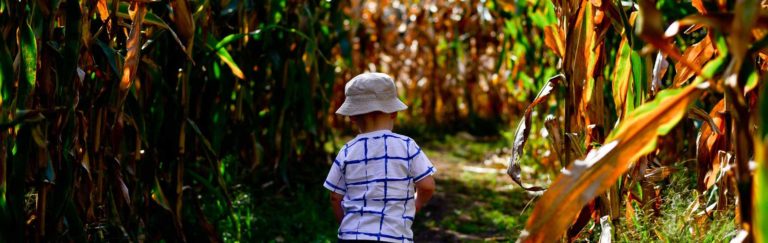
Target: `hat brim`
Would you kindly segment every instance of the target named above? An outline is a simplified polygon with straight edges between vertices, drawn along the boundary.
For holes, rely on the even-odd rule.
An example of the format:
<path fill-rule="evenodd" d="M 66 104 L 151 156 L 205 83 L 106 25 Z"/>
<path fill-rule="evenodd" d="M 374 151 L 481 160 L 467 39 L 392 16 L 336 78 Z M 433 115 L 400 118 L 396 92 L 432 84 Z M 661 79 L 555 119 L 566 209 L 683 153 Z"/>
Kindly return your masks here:
<path fill-rule="evenodd" d="M 409 107 L 403 103 L 403 102 L 396 98 L 385 101 L 356 101 L 347 98 L 344 102 L 336 112 L 336 114 L 347 116 L 352 116 L 364 114 L 379 111 L 386 113 L 390 113 L 405 110 Z"/>

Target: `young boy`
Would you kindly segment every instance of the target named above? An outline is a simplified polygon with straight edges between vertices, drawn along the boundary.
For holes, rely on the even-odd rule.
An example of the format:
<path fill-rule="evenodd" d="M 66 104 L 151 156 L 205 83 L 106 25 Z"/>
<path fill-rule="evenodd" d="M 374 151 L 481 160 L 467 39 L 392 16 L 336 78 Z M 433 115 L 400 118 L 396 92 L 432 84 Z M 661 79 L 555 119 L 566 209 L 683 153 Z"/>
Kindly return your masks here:
<path fill-rule="evenodd" d="M 335 113 L 350 117 L 359 130 L 359 135 L 344 145 L 334 161 L 323 187 L 329 188 L 332 208 L 340 224 L 338 232 L 339 242 L 362 242 L 369 241 L 408 242 L 413 241 L 413 233 L 411 229 L 415 213 L 421 209 L 431 197 L 435 189 L 435 183 L 432 176 L 436 171 L 432 164 L 423 152 L 411 138 L 391 132 L 397 112 L 407 109 L 406 105 L 399 100 L 394 82 L 391 77 L 380 73 L 365 73 L 355 77 L 345 85 L 345 101 Z"/>

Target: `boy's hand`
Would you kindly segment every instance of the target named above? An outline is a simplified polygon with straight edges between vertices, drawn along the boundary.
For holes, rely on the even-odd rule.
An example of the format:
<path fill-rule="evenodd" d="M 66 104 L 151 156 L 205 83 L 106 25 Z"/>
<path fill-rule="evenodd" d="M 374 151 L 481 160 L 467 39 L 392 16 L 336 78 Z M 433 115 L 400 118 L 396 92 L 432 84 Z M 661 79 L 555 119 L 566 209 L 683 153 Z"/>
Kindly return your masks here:
<path fill-rule="evenodd" d="M 343 195 L 334 192 L 330 192 L 330 201 L 334 215 L 338 223 L 342 223 L 341 222 L 343 218 L 344 214 L 341 203 L 343 198 Z"/>
<path fill-rule="evenodd" d="M 430 175 L 415 183 L 416 191 L 416 198 L 415 200 L 416 212 L 419 212 L 422 207 L 430 200 L 434 192 L 436 187 L 434 178 Z"/>

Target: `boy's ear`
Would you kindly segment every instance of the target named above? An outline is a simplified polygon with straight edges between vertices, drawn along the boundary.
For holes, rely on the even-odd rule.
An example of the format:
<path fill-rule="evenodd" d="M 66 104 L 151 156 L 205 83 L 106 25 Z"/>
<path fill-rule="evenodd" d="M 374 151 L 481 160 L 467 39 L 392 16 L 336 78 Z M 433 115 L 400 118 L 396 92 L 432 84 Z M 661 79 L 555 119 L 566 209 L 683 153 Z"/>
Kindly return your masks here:
<path fill-rule="evenodd" d="M 390 118 L 395 119 L 396 119 L 397 113 L 398 112 L 394 112 L 389 114 L 390 116 Z"/>

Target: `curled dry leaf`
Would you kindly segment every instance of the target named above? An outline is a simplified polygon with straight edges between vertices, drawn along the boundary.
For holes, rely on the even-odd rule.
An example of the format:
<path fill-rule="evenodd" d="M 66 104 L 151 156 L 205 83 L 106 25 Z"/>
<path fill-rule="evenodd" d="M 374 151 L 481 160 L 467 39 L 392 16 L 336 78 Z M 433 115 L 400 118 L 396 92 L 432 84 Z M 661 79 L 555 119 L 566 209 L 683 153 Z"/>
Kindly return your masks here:
<path fill-rule="evenodd" d="M 194 64 L 191 51 L 182 43 L 175 31 L 160 17 L 156 15 L 150 11 L 145 11 L 145 15 L 143 19 L 143 24 L 145 24 L 159 27 L 167 31 L 168 31 L 182 50 L 187 56 L 188 60 Z M 127 18 L 133 20 L 135 14 L 135 10 L 129 10 L 129 3 L 120 1 L 118 11 L 114 14 L 118 17 L 123 18 Z"/>
<path fill-rule="evenodd" d="M 725 150 L 725 135 L 717 132 L 718 131 L 725 131 L 725 119 L 724 115 L 725 107 L 725 100 L 723 99 L 715 105 L 709 113 L 709 116 L 712 121 L 712 126 L 702 126 L 697 148 L 696 157 L 698 161 L 698 171 L 697 184 L 700 191 L 706 190 L 710 188 L 715 184 L 715 180 L 720 170 L 720 161 L 717 157 L 718 151 Z M 716 130 L 712 128 L 718 128 Z"/>
<path fill-rule="evenodd" d="M 617 178 L 627 171 L 632 162 L 655 149 L 658 136 L 665 135 L 687 114 L 688 107 L 697 100 L 701 93 L 701 87 L 691 85 L 684 88 L 664 90 L 654 100 L 639 107 L 627 117 L 611 135 L 606 139 L 606 143 L 599 148 L 591 150 L 585 159 L 576 161 L 559 175 L 554 182 L 537 203 L 526 225 L 526 234 L 521 235 L 521 241 L 530 242 L 553 242 L 560 238 L 581 208 L 594 198 L 605 191 L 616 182 Z"/>
<path fill-rule="evenodd" d="M 513 152 L 511 157 L 509 166 L 506 173 L 519 185 L 526 190 L 531 191 L 539 191 L 546 189 L 542 187 L 534 186 L 529 187 L 522 184 L 521 173 L 520 161 L 524 147 L 530 133 L 531 119 L 531 113 L 534 107 L 539 104 L 545 102 L 556 86 L 559 82 L 564 81 L 564 75 L 560 74 L 549 79 L 532 103 L 528 106 L 521 121 L 520 121 L 515 133 L 514 143 L 512 147 Z"/>
<path fill-rule="evenodd" d="M 140 2 L 135 2 L 134 11 L 130 33 L 126 45 L 127 53 L 124 64 L 120 86 L 121 93 L 125 93 L 129 89 L 135 78 L 140 58 L 141 40 L 141 30 L 144 17 L 146 13 L 146 6 Z"/>
<path fill-rule="evenodd" d="M 561 156 L 563 155 L 563 150 L 564 140 L 562 136 L 562 131 L 558 122 L 554 115 L 548 115 L 545 119 L 545 124 L 544 122 L 545 127 L 549 134 L 547 137 L 551 147 L 555 152 L 555 160 L 560 161 L 561 167 L 563 163 Z"/>
<path fill-rule="evenodd" d="M 706 112 L 701 109 L 697 107 L 691 107 L 690 111 L 687 118 L 696 119 L 706 123 L 710 128 L 712 130 L 717 134 L 722 134 L 722 132 L 720 128 L 716 122 L 715 124 L 715 122 L 711 115 L 706 113 Z"/>
<path fill-rule="evenodd" d="M 662 79 L 665 75 L 669 67 L 669 63 L 666 59 L 666 55 L 659 51 L 656 56 L 656 60 L 655 60 L 652 73 L 651 90 L 652 94 L 655 96 L 656 93 L 661 90 L 663 85 L 662 83 Z"/>
<path fill-rule="evenodd" d="M 612 231 L 613 233 L 610 217 L 606 215 L 600 218 L 601 229 L 601 233 L 599 243 L 608 243 L 612 242 Z"/>

